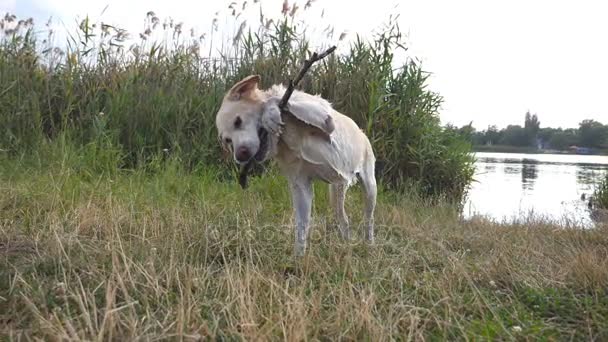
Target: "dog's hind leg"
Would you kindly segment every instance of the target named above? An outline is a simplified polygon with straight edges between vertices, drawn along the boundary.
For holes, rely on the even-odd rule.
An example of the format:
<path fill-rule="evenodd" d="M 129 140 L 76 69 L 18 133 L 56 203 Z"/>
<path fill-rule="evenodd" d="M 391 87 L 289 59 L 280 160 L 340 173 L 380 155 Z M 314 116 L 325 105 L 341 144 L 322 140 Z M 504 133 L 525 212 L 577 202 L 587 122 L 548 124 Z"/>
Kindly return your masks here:
<path fill-rule="evenodd" d="M 373 243 L 374 239 L 374 212 L 376 204 L 377 190 L 377 186 L 374 171 L 374 163 L 373 161 L 367 164 L 364 171 L 359 174 L 359 177 L 362 183 L 364 192 L 364 201 L 365 205 L 364 212 L 365 228 L 365 236 L 368 242 Z"/>
<path fill-rule="evenodd" d="M 330 183 L 329 185 L 328 183 L 328 199 L 331 211 L 335 211 L 336 205 L 336 199 L 335 194 L 336 192 L 334 188 L 334 185 Z"/>
<path fill-rule="evenodd" d="M 330 184 L 330 192 L 333 196 L 333 209 L 340 233 L 343 239 L 347 240 L 351 240 L 351 235 L 348 217 L 345 210 L 345 202 L 347 186 L 343 183 L 339 183 L 335 184 Z"/>
<path fill-rule="evenodd" d="M 332 228 L 332 229 L 337 227 L 337 220 L 335 219 L 336 205 L 336 192 L 333 184 L 329 183 L 328 186 L 328 197 L 329 209 L 328 217 L 332 217 L 332 219 L 328 218 L 327 220 L 328 222 L 328 226 Z"/>
<path fill-rule="evenodd" d="M 296 223 L 295 230 L 295 239 L 294 252 L 296 256 L 304 256 L 306 249 L 308 232 L 310 223 L 311 212 L 313 193 L 312 180 L 308 178 L 295 178 L 289 180 L 289 184 L 292 198 L 292 202 L 295 210 L 295 219 Z"/>

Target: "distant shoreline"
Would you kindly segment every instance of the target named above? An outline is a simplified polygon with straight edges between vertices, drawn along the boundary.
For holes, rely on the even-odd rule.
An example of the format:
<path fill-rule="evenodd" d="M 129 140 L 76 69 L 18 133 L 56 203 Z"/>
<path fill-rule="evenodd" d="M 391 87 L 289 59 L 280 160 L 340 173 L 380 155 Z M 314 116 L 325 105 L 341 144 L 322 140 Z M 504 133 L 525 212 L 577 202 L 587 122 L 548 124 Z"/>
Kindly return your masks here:
<path fill-rule="evenodd" d="M 590 152 L 592 153 L 584 153 L 586 154 L 572 152 L 567 150 L 539 149 L 531 147 L 523 147 L 503 145 L 494 145 L 490 146 L 480 145 L 476 145 L 472 146 L 472 152 L 482 152 L 505 153 L 513 153 L 536 154 L 561 154 L 584 155 L 608 155 L 608 149 L 595 149 Z"/>

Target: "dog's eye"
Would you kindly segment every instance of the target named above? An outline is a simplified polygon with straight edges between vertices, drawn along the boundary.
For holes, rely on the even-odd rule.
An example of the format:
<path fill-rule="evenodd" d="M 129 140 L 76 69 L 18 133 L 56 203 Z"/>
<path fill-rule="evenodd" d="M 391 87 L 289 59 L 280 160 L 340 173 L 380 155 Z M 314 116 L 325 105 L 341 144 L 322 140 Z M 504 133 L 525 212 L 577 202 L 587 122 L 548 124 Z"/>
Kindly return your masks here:
<path fill-rule="evenodd" d="M 237 116 L 234 123 L 234 127 L 238 129 L 238 127 L 239 129 L 242 123 L 242 118 L 241 120 L 240 116 Z"/>
<path fill-rule="evenodd" d="M 230 138 L 226 138 L 225 137 L 224 142 L 228 145 L 232 144 L 232 139 Z"/>

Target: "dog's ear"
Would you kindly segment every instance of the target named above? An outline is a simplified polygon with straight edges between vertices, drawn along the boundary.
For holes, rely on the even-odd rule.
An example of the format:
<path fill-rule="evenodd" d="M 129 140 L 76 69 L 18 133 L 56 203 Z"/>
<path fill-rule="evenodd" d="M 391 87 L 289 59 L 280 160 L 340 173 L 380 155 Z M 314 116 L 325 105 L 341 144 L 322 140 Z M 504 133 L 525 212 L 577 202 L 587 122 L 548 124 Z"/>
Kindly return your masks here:
<path fill-rule="evenodd" d="M 237 83 L 230 89 L 229 94 L 229 98 L 232 100 L 237 101 L 241 99 L 247 98 L 251 98 L 254 93 L 258 88 L 258 84 L 259 84 L 262 78 L 258 75 L 250 75 Z"/>

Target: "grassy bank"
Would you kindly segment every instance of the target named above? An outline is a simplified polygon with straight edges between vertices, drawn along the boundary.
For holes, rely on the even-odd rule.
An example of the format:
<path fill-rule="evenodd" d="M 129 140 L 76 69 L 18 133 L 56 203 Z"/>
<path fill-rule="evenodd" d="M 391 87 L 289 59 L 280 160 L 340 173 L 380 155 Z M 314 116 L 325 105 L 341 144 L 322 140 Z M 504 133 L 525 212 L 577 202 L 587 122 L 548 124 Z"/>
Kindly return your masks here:
<path fill-rule="evenodd" d="M 605 227 L 592 230 L 563 229 L 532 222 L 523 226 L 503 226 L 482 221 L 461 222 L 450 205 L 429 208 L 411 196 L 381 193 L 377 213 L 377 243 L 373 248 L 361 243 L 360 234 L 352 244 L 341 242 L 329 223 L 324 185 L 315 188 L 314 229 L 308 255 L 298 262 L 291 257 L 292 237 L 289 197 L 282 178 L 271 175 L 252 179 L 251 189 L 243 192 L 227 175 L 211 170 L 183 171 L 180 162 L 169 157 L 156 168 L 109 172 L 92 171 L 91 160 L 71 151 L 50 149 L 21 158 L 0 157 L 0 333 L 9 339 L 27 336 L 48 339 L 124 340 L 158 338 L 194 340 L 205 337 L 260 339 L 384 339 L 395 338 L 480 339 L 491 338 L 608 339 L 608 235 Z M 349 194 L 348 208 L 353 226 L 361 222 L 361 203 L 357 189 Z"/>

